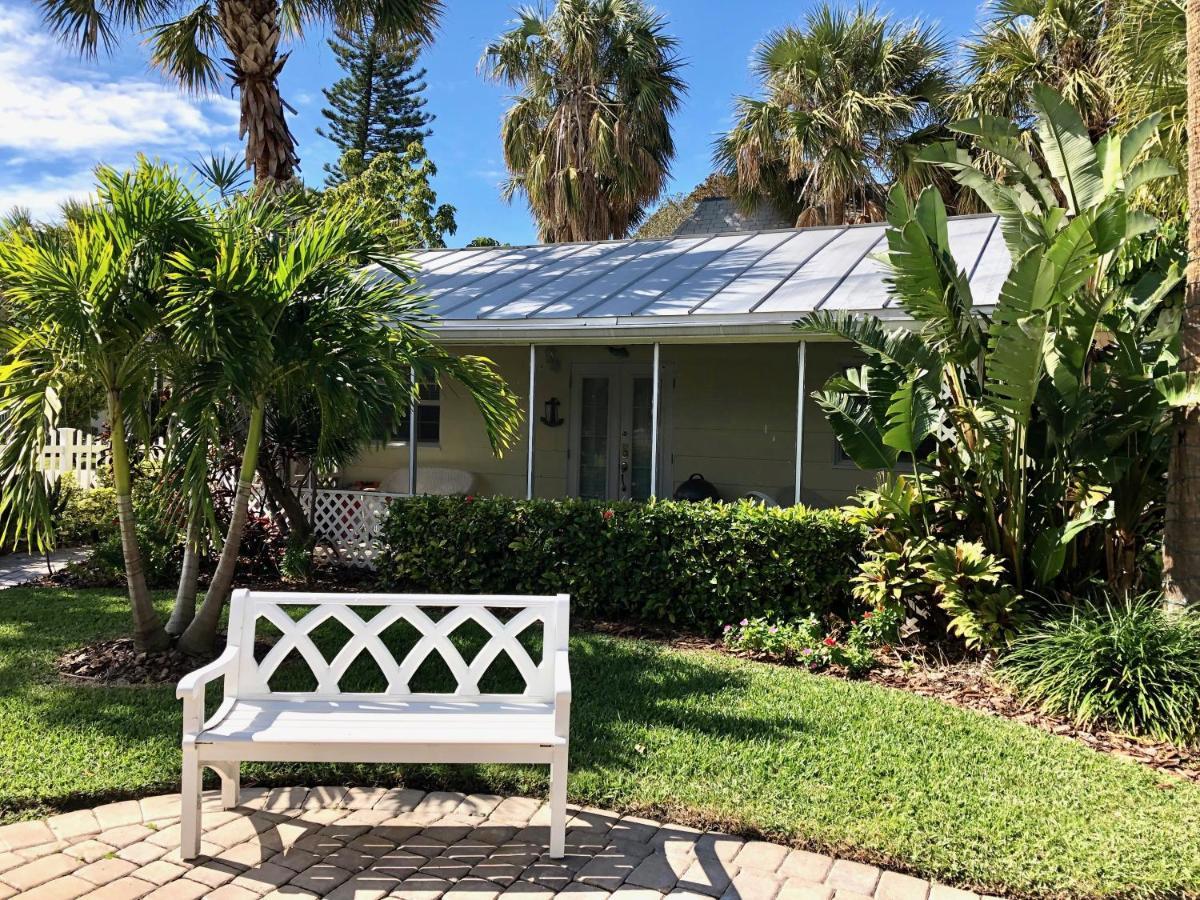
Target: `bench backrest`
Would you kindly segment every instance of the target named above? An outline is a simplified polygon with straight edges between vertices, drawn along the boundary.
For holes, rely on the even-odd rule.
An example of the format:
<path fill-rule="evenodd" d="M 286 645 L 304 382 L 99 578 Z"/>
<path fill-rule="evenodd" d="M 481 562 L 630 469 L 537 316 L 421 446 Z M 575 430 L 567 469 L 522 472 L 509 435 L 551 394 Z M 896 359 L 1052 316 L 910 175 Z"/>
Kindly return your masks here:
<path fill-rule="evenodd" d="M 502 653 L 507 655 L 525 682 L 522 698 L 552 699 L 556 650 L 567 650 L 569 603 L 568 595 L 548 596 L 265 592 L 238 590 L 232 596 L 228 643 L 241 649 L 239 670 L 226 680 L 226 697 L 438 697 L 446 694 L 415 694 L 409 686 L 414 674 L 433 653 L 440 656 L 456 681 L 455 697 L 510 698 L 517 695 L 480 693 L 480 680 Z M 294 651 L 300 653 L 316 680 L 315 691 L 303 693 L 272 691 L 268 683 L 280 665 Z M 353 694 L 342 691 L 338 683 L 363 652 L 372 656 L 387 682 L 383 693 Z M 310 634 L 328 620 L 337 620 L 351 635 L 332 659 L 325 659 Z M 454 632 L 471 620 L 488 632 L 487 642 L 469 663 L 452 640 Z M 398 659 L 382 638 L 388 627 L 407 622 L 419 635 Z M 260 619 L 269 622 L 282 634 L 260 660 L 254 659 L 255 636 Z M 536 662 L 519 640 L 522 633 L 539 622 L 541 631 L 542 657 Z M 313 607 L 297 619 L 288 613 L 297 607 Z"/>

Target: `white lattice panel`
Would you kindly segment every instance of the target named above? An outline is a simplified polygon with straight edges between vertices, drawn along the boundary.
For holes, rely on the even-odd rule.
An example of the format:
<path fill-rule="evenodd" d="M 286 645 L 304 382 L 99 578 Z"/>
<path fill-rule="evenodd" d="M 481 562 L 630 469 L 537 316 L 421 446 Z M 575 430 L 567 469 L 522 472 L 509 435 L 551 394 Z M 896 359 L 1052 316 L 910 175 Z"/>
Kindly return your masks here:
<path fill-rule="evenodd" d="M 369 491 L 357 491 L 330 489 L 317 489 L 314 519 L 316 536 L 337 554 L 334 562 L 353 567 L 373 569 L 380 552 L 379 534 L 386 519 L 388 509 L 393 499 L 406 495 Z M 307 506 L 310 500 L 306 490 L 303 494 L 303 502 Z"/>

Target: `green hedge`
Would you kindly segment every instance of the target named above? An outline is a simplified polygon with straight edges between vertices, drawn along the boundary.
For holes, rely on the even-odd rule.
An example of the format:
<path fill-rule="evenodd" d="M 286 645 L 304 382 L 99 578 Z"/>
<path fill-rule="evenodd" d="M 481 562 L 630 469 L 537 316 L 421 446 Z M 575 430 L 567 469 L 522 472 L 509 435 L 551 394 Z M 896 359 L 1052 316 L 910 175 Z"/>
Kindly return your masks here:
<path fill-rule="evenodd" d="M 764 616 L 786 618 L 844 608 L 864 535 L 835 510 L 767 509 L 755 504 L 621 503 L 569 500 L 520 501 L 503 498 L 418 497 L 394 502 L 382 534 L 384 550 L 379 567 L 383 588 L 400 591 L 571 593 L 574 616 L 590 619 L 655 623 L 710 630 L 745 617 Z"/>

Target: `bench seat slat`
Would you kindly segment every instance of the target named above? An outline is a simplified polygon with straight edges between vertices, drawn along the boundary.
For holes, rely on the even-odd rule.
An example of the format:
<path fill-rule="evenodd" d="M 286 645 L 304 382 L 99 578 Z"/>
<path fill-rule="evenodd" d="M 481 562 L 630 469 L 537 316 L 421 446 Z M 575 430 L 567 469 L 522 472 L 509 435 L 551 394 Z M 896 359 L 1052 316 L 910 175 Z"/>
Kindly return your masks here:
<path fill-rule="evenodd" d="M 302 701 L 236 700 L 223 718 L 197 734 L 197 745 L 217 743 L 268 743 L 289 742 L 349 744 L 520 744 L 558 745 L 566 742 L 554 732 L 554 702 L 458 702 L 449 697 L 445 700 L 418 702 L 391 699 L 363 701 L 306 699 Z"/>

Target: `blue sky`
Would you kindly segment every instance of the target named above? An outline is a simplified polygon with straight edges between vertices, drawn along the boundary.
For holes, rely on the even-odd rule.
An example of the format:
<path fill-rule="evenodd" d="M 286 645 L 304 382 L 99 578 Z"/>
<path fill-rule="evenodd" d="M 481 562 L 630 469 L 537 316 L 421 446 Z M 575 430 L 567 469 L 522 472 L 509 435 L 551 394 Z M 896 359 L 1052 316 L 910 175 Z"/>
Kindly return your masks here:
<path fill-rule="evenodd" d="M 128 165 L 138 151 L 181 164 L 212 151 L 238 152 L 236 103 L 227 93 L 201 98 L 184 95 L 149 68 L 139 35 L 128 35 L 112 55 L 84 61 L 43 33 L 35 3 L 0 0 L 0 211 L 19 204 L 48 217 L 63 198 L 87 193 L 94 164 Z M 514 4 L 492 0 L 450 0 L 435 44 L 426 53 L 429 109 L 438 116 L 428 150 L 440 169 L 436 185 L 440 200 L 457 206 L 459 228 L 451 247 L 485 234 L 513 244 L 535 241 L 535 229 L 521 200 L 505 205 L 497 188 L 504 175 L 498 131 L 508 91 L 481 79 L 475 69 L 483 47 L 511 21 Z M 653 5 L 670 20 L 670 30 L 679 40 L 690 90 L 673 124 L 678 151 L 670 191 L 689 189 L 709 173 L 712 138 L 729 124 L 732 96 L 755 90 L 748 63 L 754 45 L 771 30 L 799 20 L 809 3 L 778 0 L 654 0 Z M 334 156 L 332 146 L 314 132 L 321 123 L 322 90 L 340 73 L 323 34 L 315 32 L 294 47 L 282 77 L 284 96 L 297 110 L 291 126 L 298 139 L 304 179 L 315 184 L 323 179 L 322 165 Z M 939 24 L 951 39 L 971 31 L 977 18 L 973 3 L 895 1 L 879 5 L 902 19 L 917 15 Z"/>

